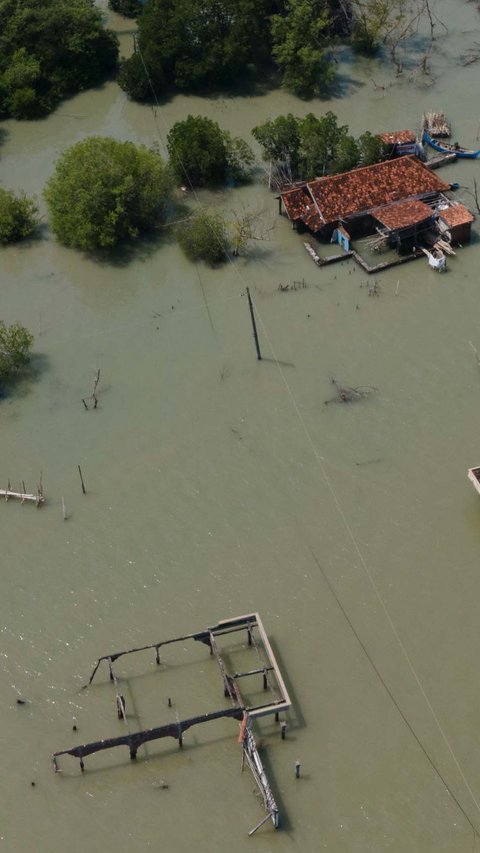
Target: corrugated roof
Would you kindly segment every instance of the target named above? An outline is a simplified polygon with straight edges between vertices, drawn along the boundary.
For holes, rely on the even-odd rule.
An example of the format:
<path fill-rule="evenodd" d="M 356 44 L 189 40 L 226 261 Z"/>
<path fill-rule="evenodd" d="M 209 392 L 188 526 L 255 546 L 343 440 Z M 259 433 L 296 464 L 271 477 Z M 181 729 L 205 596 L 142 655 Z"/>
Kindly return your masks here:
<path fill-rule="evenodd" d="M 380 222 L 387 227 L 393 230 L 404 228 L 424 221 L 428 219 L 432 216 L 432 209 L 426 204 L 417 200 L 409 200 L 398 202 L 372 210 L 372 215 Z"/>
<path fill-rule="evenodd" d="M 307 184 L 308 189 L 326 224 L 335 222 L 349 216 L 413 196 L 445 191 L 451 187 L 413 156 L 404 156 L 399 158 L 360 168 L 337 175 L 325 177 Z"/>
<path fill-rule="evenodd" d="M 378 134 L 381 140 L 386 144 L 394 144 L 411 143 L 415 142 L 416 138 L 415 133 L 411 130 L 400 130 L 402 131 L 385 132 Z"/>
<path fill-rule="evenodd" d="M 473 215 L 463 204 L 458 203 L 452 205 L 445 209 L 439 209 L 438 213 L 443 220 L 451 227 L 459 225 L 466 224 L 473 222 L 475 217 Z"/>

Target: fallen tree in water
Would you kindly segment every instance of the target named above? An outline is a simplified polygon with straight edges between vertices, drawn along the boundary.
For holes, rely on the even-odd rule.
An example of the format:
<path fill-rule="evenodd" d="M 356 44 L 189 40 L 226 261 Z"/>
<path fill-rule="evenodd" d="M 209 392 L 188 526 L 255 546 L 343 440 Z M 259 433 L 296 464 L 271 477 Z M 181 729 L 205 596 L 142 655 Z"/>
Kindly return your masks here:
<path fill-rule="evenodd" d="M 335 396 L 324 401 L 325 405 L 332 403 L 352 403 L 368 397 L 379 389 L 377 389 L 371 386 L 346 387 L 340 385 L 335 379 L 331 379 L 332 383 L 335 387 L 337 392 Z"/>

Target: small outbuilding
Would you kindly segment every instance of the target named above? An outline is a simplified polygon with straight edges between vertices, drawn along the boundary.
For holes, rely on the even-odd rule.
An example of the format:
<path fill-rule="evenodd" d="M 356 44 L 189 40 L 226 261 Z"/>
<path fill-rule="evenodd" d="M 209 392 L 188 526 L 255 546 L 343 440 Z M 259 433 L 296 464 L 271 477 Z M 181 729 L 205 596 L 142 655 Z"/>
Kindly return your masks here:
<path fill-rule="evenodd" d="M 408 154 L 418 154 L 418 147 L 415 133 L 411 130 L 400 130 L 402 131 L 384 132 L 379 134 L 380 139 L 392 157 L 397 157 Z"/>
<path fill-rule="evenodd" d="M 440 221 L 444 223 L 448 230 L 453 244 L 462 244 L 470 241 L 471 237 L 471 225 L 474 220 L 473 214 L 461 203 L 453 203 L 449 205 L 440 205 L 437 210 Z"/>

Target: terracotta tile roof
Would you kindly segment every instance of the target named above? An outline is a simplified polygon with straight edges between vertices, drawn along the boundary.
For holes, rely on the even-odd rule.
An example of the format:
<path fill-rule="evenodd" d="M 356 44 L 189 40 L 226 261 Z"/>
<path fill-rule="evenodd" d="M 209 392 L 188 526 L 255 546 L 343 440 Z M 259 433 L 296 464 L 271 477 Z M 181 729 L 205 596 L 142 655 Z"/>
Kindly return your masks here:
<path fill-rule="evenodd" d="M 303 217 L 303 221 L 306 226 L 313 232 L 319 231 L 323 227 L 324 223 L 321 217 L 318 213 L 314 204 L 312 203 L 306 213 Z"/>
<path fill-rule="evenodd" d="M 333 223 L 348 216 L 413 196 L 445 191 L 451 187 L 413 156 L 404 156 L 399 158 L 360 168 L 337 175 L 325 177 L 307 184 L 308 189 L 326 224 Z"/>
<path fill-rule="evenodd" d="M 392 144 L 412 143 L 416 141 L 416 136 L 414 132 L 410 130 L 400 130 L 402 131 L 386 132 L 378 134 L 381 140 L 386 144 Z"/>
<path fill-rule="evenodd" d="M 452 205 L 445 209 L 439 209 L 438 212 L 440 217 L 451 227 L 459 225 L 466 224 L 473 222 L 475 217 L 473 215 L 463 204 L 458 203 Z"/>
<path fill-rule="evenodd" d="M 395 230 L 399 229 L 422 222 L 432 217 L 433 213 L 430 207 L 426 204 L 417 200 L 409 200 L 398 202 L 372 210 L 372 215 L 381 223 L 390 229 Z"/>
<path fill-rule="evenodd" d="M 285 191 L 281 195 L 288 216 L 292 221 L 301 220 L 313 232 L 317 231 L 322 227 L 324 223 L 319 215 L 314 203 L 305 185 L 304 186 Z"/>

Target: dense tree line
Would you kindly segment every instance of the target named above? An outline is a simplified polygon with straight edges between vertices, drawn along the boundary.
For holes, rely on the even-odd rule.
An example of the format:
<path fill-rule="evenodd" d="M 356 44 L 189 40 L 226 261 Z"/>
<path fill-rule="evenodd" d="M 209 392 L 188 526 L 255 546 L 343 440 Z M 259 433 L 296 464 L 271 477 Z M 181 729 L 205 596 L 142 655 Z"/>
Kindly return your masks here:
<path fill-rule="evenodd" d="M 136 100 L 148 100 L 152 95 L 143 62 L 147 68 L 154 88 L 159 95 L 172 88 L 191 91 L 237 85 L 251 76 L 254 68 L 265 64 L 269 58 L 271 46 L 269 17 L 276 5 L 274 0 L 175 0 L 147 0 L 138 22 L 138 51 L 122 63 L 119 79 L 120 85 Z"/>
<path fill-rule="evenodd" d="M 125 15 L 138 18 L 137 48 L 131 57 L 122 61 L 118 80 L 122 88 L 135 100 L 145 101 L 177 91 L 202 91 L 243 88 L 267 80 L 278 81 L 298 96 L 308 98 L 324 93 L 335 79 L 336 70 L 332 49 L 338 40 L 350 39 L 359 50 L 373 54 L 383 42 L 394 60 L 397 47 L 415 31 L 423 17 L 429 20 L 433 39 L 434 16 L 428 0 L 344 0 L 174 0 L 109 0 L 109 7 Z M 101 12 L 92 0 L 0 0 L 0 115 L 22 118 L 33 118 L 46 114 L 64 97 L 96 84 L 115 69 L 118 57 L 117 37 L 104 27 Z"/>
<path fill-rule="evenodd" d="M 339 0 L 199 0 L 147 0 L 138 22 L 138 51 L 122 63 L 119 79 L 120 85 L 136 100 L 149 100 L 153 96 L 145 70 L 146 66 L 157 95 L 173 89 L 190 91 L 246 85 L 276 65 L 282 72 L 284 85 L 306 97 L 319 93 L 334 77 L 334 67 L 327 54 L 328 46 L 335 34 L 336 23 L 331 9 Z"/>
<path fill-rule="evenodd" d="M 194 91 L 238 87 L 266 78 L 276 70 L 284 87 L 301 97 L 308 98 L 325 93 L 337 74 L 332 49 L 339 40 L 350 40 L 356 49 L 371 55 L 384 43 L 394 59 L 396 47 L 414 33 L 422 18 L 434 25 L 429 0 L 300 0 L 166 0 L 146 0 L 138 20 L 137 52 L 121 63 L 119 83 L 132 98 L 142 101 L 152 99 L 152 85 L 158 97 L 176 90 Z M 111 0 L 115 5 L 128 4 L 131 0 Z"/>
<path fill-rule="evenodd" d="M 261 146 L 264 159 L 270 163 L 270 173 L 272 180 L 281 185 L 297 179 L 305 179 L 310 180 L 314 177 L 347 171 L 358 166 L 369 165 L 383 160 L 387 155 L 387 150 L 379 137 L 367 131 L 356 138 L 350 134 L 348 125 L 339 125 L 336 116 L 330 111 L 318 118 L 310 112 L 303 120 L 290 114 L 266 122 L 254 128 L 251 133 Z"/>
<path fill-rule="evenodd" d="M 5 0 L 0 0 L 0 114 L 17 118 L 33 118 L 46 114 L 64 97 L 97 84 L 116 68 L 118 47 L 116 36 L 104 28 L 101 14 L 92 0 Z"/>

